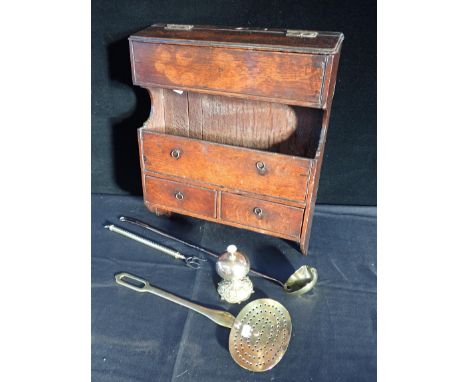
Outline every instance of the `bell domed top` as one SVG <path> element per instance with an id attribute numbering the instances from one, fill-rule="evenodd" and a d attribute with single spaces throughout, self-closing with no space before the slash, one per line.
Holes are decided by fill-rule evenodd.
<path id="1" fill-rule="evenodd" d="M 221 255 L 218 259 L 216 263 L 216 271 L 223 279 L 228 280 L 242 279 L 244 277 L 249 273 L 250 269 L 250 263 L 247 257 L 237 250 L 237 247 L 234 245 L 229 245 L 226 252 Z"/>

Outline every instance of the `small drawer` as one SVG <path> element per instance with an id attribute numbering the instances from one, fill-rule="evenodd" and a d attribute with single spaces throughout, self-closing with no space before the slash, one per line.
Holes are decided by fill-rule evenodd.
<path id="1" fill-rule="evenodd" d="M 143 158 L 144 170 L 174 176 L 222 187 L 237 191 L 242 191 L 296 201 L 304 201 L 307 190 L 307 185 L 313 161 L 309 159 L 214 143 L 194 139 L 151 132 L 140 129 L 140 136 Z"/>
<path id="2" fill-rule="evenodd" d="M 177 212 L 184 212 L 189 214 L 216 218 L 216 210 L 215 206 L 216 200 L 216 193 L 215 191 L 193 186 L 189 186 L 181 183 L 162 179 L 149 176 L 145 176 L 145 198 L 147 202 Z"/>
<path id="3" fill-rule="evenodd" d="M 293 207 L 253 198 L 227 193 L 222 193 L 221 198 L 221 220 L 239 224 L 267 231 L 275 232 L 288 237 L 296 239 L 300 237 L 304 209 Z"/>

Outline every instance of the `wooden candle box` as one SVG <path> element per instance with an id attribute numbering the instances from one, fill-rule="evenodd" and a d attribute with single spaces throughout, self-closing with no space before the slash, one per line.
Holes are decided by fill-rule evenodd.
<path id="1" fill-rule="evenodd" d="M 149 90 L 152 104 L 150 116 L 138 133 L 144 200 L 147 207 L 157 214 L 174 212 L 299 242 L 302 254 L 307 254 L 314 209 L 343 35 L 339 33 L 272 29 L 234 28 L 165 24 L 156 24 L 129 37 L 133 83 Z"/>

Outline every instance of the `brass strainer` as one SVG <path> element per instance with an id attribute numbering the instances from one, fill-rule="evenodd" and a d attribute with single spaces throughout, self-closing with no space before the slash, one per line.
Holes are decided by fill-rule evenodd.
<path id="1" fill-rule="evenodd" d="M 239 365 L 249 370 L 258 372 L 268 370 L 272 368 L 280 361 L 287 349 L 290 339 L 292 329 L 291 318 L 286 308 L 275 300 L 265 298 L 253 301 L 247 304 L 236 317 L 230 333 L 229 342 L 229 349 L 232 357 Z"/>
<path id="2" fill-rule="evenodd" d="M 116 282 L 120 285 L 127 287 L 138 292 L 146 292 L 154 294 L 200 313 L 220 325 L 231 329 L 229 340 L 229 350 L 232 357 L 240 366 L 251 371 L 259 372 L 271 369 L 281 360 L 287 349 L 290 340 L 292 328 L 290 315 L 284 306 L 272 299 L 258 299 L 247 304 L 236 317 L 228 312 L 204 307 L 152 286 L 145 280 L 127 273 L 120 273 L 115 276 Z M 132 280 L 132 284 L 123 279 Z"/>

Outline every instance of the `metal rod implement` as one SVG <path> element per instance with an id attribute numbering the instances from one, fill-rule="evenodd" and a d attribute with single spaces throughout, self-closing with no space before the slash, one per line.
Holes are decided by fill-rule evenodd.
<path id="1" fill-rule="evenodd" d="M 123 236 L 157 250 L 168 255 L 173 257 L 184 261 L 188 267 L 196 269 L 200 267 L 200 261 L 205 261 L 207 260 L 193 256 L 189 257 L 185 256 L 179 252 L 155 242 L 147 239 L 116 226 L 111 224 L 103 226 L 110 231 L 117 233 Z"/>
<path id="2" fill-rule="evenodd" d="M 299 295 L 303 294 L 309 291 L 316 285 L 318 278 L 318 274 L 316 269 L 307 265 L 303 265 L 292 274 L 285 283 L 282 282 L 270 276 L 266 275 L 251 268 L 250 273 L 255 276 L 263 278 L 280 285 L 288 294 Z M 124 216 L 119 217 L 120 222 L 125 222 L 136 225 L 162 236 L 173 240 L 204 253 L 218 260 L 218 255 L 204 248 L 183 240 L 150 225 L 140 220 Z"/>

